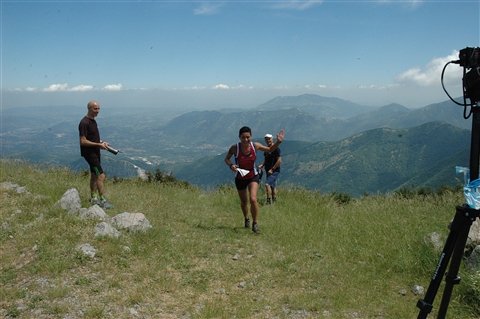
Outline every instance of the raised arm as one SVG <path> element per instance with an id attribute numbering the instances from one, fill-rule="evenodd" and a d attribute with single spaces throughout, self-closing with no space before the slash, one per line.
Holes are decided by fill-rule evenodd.
<path id="1" fill-rule="evenodd" d="M 276 136 L 277 139 L 276 142 L 269 147 L 262 144 L 258 142 L 255 142 L 254 144 L 257 150 L 259 150 L 267 152 L 273 152 L 282 142 L 284 138 L 285 133 L 283 129 L 281 129 L 279 133 Z"/>

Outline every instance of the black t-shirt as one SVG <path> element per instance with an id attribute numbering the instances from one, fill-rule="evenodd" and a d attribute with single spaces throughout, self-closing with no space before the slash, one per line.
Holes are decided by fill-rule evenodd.
<path id="1" fill-rule="evenodd" d="M 87 140 L 92 141 L 90 142 L 100 143 L 100 135 L 96 121 L 85 116 L 79 124 L 79 136 L 85 136 Z M 100 148 L 96 147 L 90 147 L 80 146 L 81 156 L 88 157 L 92 155 L 100 156 Z"/>
<path id="2" fill-rule="evenodd" d="M 279 147 L 272 152 L 264 152 L 265 162 L 265 166 L 264 164 L 265 169 L 267 172 L 274 166 L 277 161 L 280 156 L 281 158 L 281 152 Z M 280 166 L 279 166 L 273 171 L 280 172 Z"/>

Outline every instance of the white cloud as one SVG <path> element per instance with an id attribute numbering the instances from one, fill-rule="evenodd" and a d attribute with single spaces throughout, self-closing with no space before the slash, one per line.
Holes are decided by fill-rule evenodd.
<path id="1" fill-rule="evenodd" d="M 291 1 L 282 1 L 274 5 L 274 8 L 281 9 L 287 9 L 304 10 L 309 8 L 315 5 L 320 4 L 324 1 L 322 0 L 309 0 L 305 1 L 299 0 L 293 0 Z"/>
<path id="2" fill-rule="evenodd" d="M 412 83 L 417 85 L 424 86 L 438 85 L 440 82 L 442 70 L 447 63 L 451 61 L 458 60 L 458 51 L 455 50 L 451 55 L 445 57 L 435 58 L 431 61 L 423 68 L 418 66 L 403 72 L 395 77 L 395 82 L 401 84 L 408 84 Z M 455 64 L 451 64 L 446 69 L 444 75 L 444 82 L 456 82 L 461 81 L 463 74 L 461 69 Z"/>
<path id="3" fill-rule="evenodd" d="M 362 89 L 383 89 L 387 88 L 385 86 L 371 85 L 361 85 L 357 88 Z"/>
<path id="4" fill-rule="evenodd" d="M 122 84 L 120 83 L 118 84 L 110 84 L 105 86 L 102 90 L 107 91 L 120 91 L 122 88 Z"/>
<path id="5" fill-rule="evenodd" d="M 231 88 L 234 89 L 244 89 L 245 87 L 245 86 L 241 84 L 242 85 L 239 85 Z"/>
<path id="6" fill-rule="evenodd" d="M 197 15 L 211 15 L 215 14 L 219 12 L 219 8 L 224 5 L 221 3 L 214 3 L 216 4 L 210 3 L 203 3 L 200 7 L 194 10 L 194 14 Z"/>
<path id="7" fill-rule="evenodd" d="M 227 85 L 223 84 L 217 84 L 219 85 L 215 85 L 215 86 L 211 88 L 214 89 L 229 89 L 231 88 Z"/>
<path id="8" fill-rule="evenodd" d="M 48 87 L 43 89 L 44 92 L 51 92 L 62 91 L 66 91 L 68 87 L 68 84 L 66 83 L 62 84 L 53 84 Z"/>
<path id="9" fill-rule="evenodd" d="M 412 7 L 415 7 L 423 3 L 425 1 L 423 0 L 407 0 L 409 1 L 401 0 L 378 0 L 379 3 L 383 3 L 387 4 L 392 3 L 399 3 L 406 4 Z"/>
<path id="10" fill-rule="evenodd" d="M 95 88 L 91 85 L 78 85 L 80 86 L 76 86 L 68 90 L 71 91 L 90 91 L 94 89 Z"/>
<path id="11" fill-rule="evenodd" d="M 66 82 L 62 84 L 52 84 L 49 86 L 39 90 L 38 88 L 34 87 L 27 87 L 24 89 L 17 88 L 15 89 L 8 89 L 11 91 L 15 90 L 16 91 L 35 92 L 39 91 L 46 92 L 81 92 L 92 91 L 99 90 L 92 85 L 83 85 L 85 84 L 75 86 L 70 88 Z M 107 91 L 118 91 L 122 90 L 122 84 L 113 84 L 107 85 L 100 90 Z M 133 89 L 136 90 L 147 90 L 142 88 L 140 89 Z"/>

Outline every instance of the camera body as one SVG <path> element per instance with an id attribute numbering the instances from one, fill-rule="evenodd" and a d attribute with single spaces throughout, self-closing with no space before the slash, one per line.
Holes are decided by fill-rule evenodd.
<path id="1" fill-rule="evenodd" d="M 465 93 L 466 97 L 470 99 L 473 102 L 479 102 L 480 100 L 480 66 L 475 66 L 477 67 L 473 67 L 470 71 L 466 73 L 464 79 Z"/>
<path id="2" fill-rule="evenodd" d="M 471 68 L 480 66 L 480 48 L 478 47 L 474 48 L 470 47 L 463 48 L 465 49 L 460 50 L 459 57 L 460 66 L 467 68 Z"/>
<path id="3" fill-rule="evenodd" d="M 464 93 L 465 97 L 470 99 L 473 105 L 474 104 L 480 101 L 480 48 L 478 47 L 475 48 L 467 47 L 459 51 L 459 62 L 460 66 L 464 67 L 464 70 L 471 69 L 465 73 L 463 81 L 464 87 Z"/>

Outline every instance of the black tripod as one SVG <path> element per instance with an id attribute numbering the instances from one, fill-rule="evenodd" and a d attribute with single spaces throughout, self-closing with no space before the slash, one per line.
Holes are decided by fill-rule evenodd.
<path id="1" fill-rule="evenodd" d="M 417 319 L 425 319 L 432 309 L 434 299 L 446 270 L 448 264 L 451 258 L 450 266 L 448 271 L 445 276 L 445 287 L 437 318 L 441 319 L 445 318 L 452 293 L 454 285 L 459 284 L 461 279 L 458 275 L 458 272 L 463 255 L 470 228 L 475 219 L 480 216 L 480 211 L 469 207 L 468 204 L 456 207 L 456 213 L 450 227 L 450 231 L 431 281 L 426 293 L 425 298 L 418 301 L 417 307 L 421 309 Z M 478 178 L 479 172 L 480 124 L 480 108 L 476 106 L 472 106 L 472 126 L 471 139 L 470 162 L 470 179 L 474 180 Z"/>

